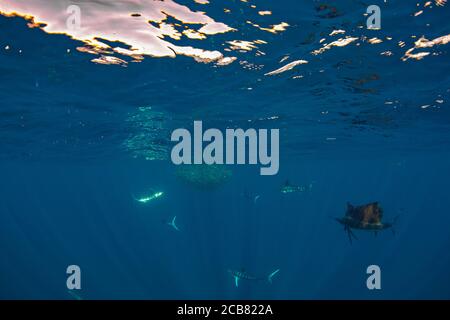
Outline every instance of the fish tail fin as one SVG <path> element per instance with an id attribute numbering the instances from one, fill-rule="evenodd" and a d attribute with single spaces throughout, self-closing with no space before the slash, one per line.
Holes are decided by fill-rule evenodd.
<path id="1" fill-rule="evenodd" d="M 174 216 L 172 220 L 169 222 L 167 224 L 173 227 L 176 231 L 180 231 L 177 225 L 176 224 L 176 220 L 177 216 Z"/>
<path id="2" fill-rule="evenodd" d="M 267 278 L 268 281 L 271 285 L 273 281 L 272 279 L 280 270 L 281 269 L 276 269 L 276 270 L 269 274 Z"/>
<path id="3" fill-rule="evenodd" d="M 71 295 L 73 299 L 78 300 L 82 300 L 84 299 L 73 291 L 75 290 L 68 290 L 67 293 L 68 291 L 69 295 Z"/>

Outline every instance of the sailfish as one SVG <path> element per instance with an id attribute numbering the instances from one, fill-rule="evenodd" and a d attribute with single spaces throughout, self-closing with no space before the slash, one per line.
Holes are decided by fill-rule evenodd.
<path id="1" fill-rule="evenodd" d="M 349 238 L 350 243 L 352 243 L 352 239 L 357 239 L 352 229 L 356 229 L 369 231 L 373 231 L 376 236 L 379 231 L 391 228 L 394 233 L 392 226 L 393 227 L 398 217 L 395 218 L 393 222 L 384 223 L 381 221 L 383 216 L 383 210 L 378 202 L 373 202 L 368 204 L 357 206 L 347 203 L 347 210 L 345 216 L 342 218 L 335 218 L 336 221 L 343 225 L 344 225 L 344 229 L 347 233 Z"/>

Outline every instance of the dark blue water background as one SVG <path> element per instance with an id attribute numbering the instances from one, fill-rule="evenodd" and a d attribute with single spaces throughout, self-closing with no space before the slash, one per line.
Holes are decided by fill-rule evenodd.
<path id="1" fill-rule="evenodd" d="M 0 18 L 0 298 L 72 299 L 66 289 L 66 267 L 74 263 L 82 268 L 82 289 L 79 295 L 84 299 L 213 299 L 217 298 L 328 299 L 450 298 L 450 221 L 449 172 L 450 116 L 448 101 L 450 82 L 448 46 L 439 47 L 440 54 L 420 61 L 400 61 L 406 48 L 389 45 L 395 56 L 389 58 L 379 55 L 385 45 L 338 48 L 315 58 L 308 53 L 316 47 L 322 34 L 343 26 L 358 35 L 407 39 L 412 43 L 411 35 L 425 35 L 430 39 L 450 33 L 449 6 L 430 12 L 420 20 L 412 16 L 416 4 L 395 1 L 383 8 L 383 27 L 381 32 L 355 28 L 364 22 L 366 4 L 347 1 L 337 4 L 343 15 L 330 19 L 320 17 L 310 2 L 287 1 L 271 4 L 278 17 L 292 24 L 284 34 L 267 36 L 270 41 L 262 57 L 239 55 L 239 59 L 265 65 L 263 70 L 247 71 L 238 62 L 223 68 L 197 63 L 190 58 L 162 59 L 147 58 L 141 64 L 129 64 L 127 68 L 92 64 L 90 56 L 76 51 L 77 42 L 62 35 L 48 35 L 37 29 L 29 29 L 21 18 Z M 173 128 L 192 127 L 193 120 L 203 120 L 207 127 L 280 128 L 280 172 L 274 177 L 261 177 L 256 166 L 234 166 L 232 179 L 217 190 L 201 191 L 178 180 L 170 160 L 145 161 L 171 146 L 167 141 Z M 356 231 L 358 239 L 350 244 L 342 226 L 332 219 L 344 215 L 347 201 L 357 205 L 378 200 L 384 209 L 384 220 L 391 221 L 399 215 L 394 235 L 388 230 L 375 235 Z M 252 275 L 265 276 L 280 267 L 272 285 L 262 282 L 243 281 L 238 289 L 227 269 L 244 269 Z M 306 58 L 310 63 L 275 77 L 264 77 L 264 73 L 279 68 L 278 61 L 287 53 L 294 59 Z M 260 36 L 253 28 L 224 16 L 221 6 L 211 6 L 208 14 L 256 38 Z M 382 290 L 369 291 L 366 287 L 366 268 L 373 263 L 382 269 Z M 282 196 L 279 188 L 287 179 L 296 184 L 314 184 L 311 192 Z M 135 202 L 133 195 L 153 189 L 164 191 L 164 197 L 145 205 Z M 166 224 L 175 214 L 181 231 L 177 232 Z M 244 192 L 262 196 L 255 204 L 243 197 Z M 213 38 L 219 43 L 239 36 L 225 34 Z M 303 44 L 311 32 L 315 37 L 314 43 Z M 203 46 L 215 48 L 210 39 Z"/>

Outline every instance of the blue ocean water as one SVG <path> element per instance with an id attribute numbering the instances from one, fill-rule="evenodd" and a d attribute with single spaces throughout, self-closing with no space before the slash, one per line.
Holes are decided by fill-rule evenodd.
<path id="1" fill-rule="evenodd" d="M 82 289 L 75 293 L 83 299 L 450 299 L 450 263 L 450 199 L 448 195 L 450 130 L 449 92 L 450 84 L 449 43 L 425 48 L 431 54 L 422 59 L 400 59 L 422 35 L 430 40 L 450 34 L 449 5 L 428 7 L 400 1 L 373 1 L 382 8 L 382 30 L 366 30 L 364 13 L 369 4 L 350 1 L 328 1 L 326 10 L 316 1 L 285 1 L 281 3 L 262 1 L 256 5 L 272 8 L 272 17 L 290 24 L 284 33 L 265 33 L 264 54 L 235 51 L 236 61 L 228 66 L 200 63 L 190 57 L 162 58 L 147 57 L 141 62 L 118 66 L 91 63 L 92 56 L 76 49 L 84 43 L 62 34 L 49 34 L 38 28 L 30 28 L 24 18 L 0 16 L 0 256 L 0 299 L 73 299 L 66 286 L 66 266 L 77 265 L 81 268 Z M 193 120 L 202 120 L 206 128 L 280 128 L 280 172 L 274 176 L 261 176 L 257 165 L 233 165 L 231 178 L 215 189 L 200 189 L 180 179 L 168 155 L 171 147 L 170 134 L 175 128 L 192 128 Z M 253 18 L 245 2 L 212 2 L 205 8 L 191 1 L 177 1 L 197 10 L 201 10 L 239 31 L 212 36 L 202 42 L 203 49 L 223 48 L 221 44 L 244 36 L 255 41 L 263 35 L 245 21 Z M 333 219 L 345 215 L 348 202 L 357 205 L 376 201 L 384 208 L 384 221 L 397 219 L 394 228 L 377 233 L 354 230 L 357 237 L 351 244 L 343 227 Z M 340 28 L 361 40 L 359 45 L 337 46 L 317 56 L 310 53 L 321 46 L 320 40 Z M 237 288 L 228 270 L 244 270 L 260 278 L 280 268 L 272 283 L 242 280 Z M 368 290 L 366 268 L 374 264 L 381 267 L 381 290 Z M 271 77 L 264 74 L 297 59 L 307 59 L 308 63 Z M 287 180 L 296 185 L 313 185 L 308 192 L 281 194 L 280 189 Z M 162 191 L 165 195 L 147 204 L 136 201 L 141 194 Z M 167 224 L 175 215 L 179 232 Z M 372 45 L 362 39 L 376 38 L 384 42 Z M 238 13 L 238 17 L 225 15 L 223 7 Z M 413 15 L 423 7 L 424 14 Z"/>

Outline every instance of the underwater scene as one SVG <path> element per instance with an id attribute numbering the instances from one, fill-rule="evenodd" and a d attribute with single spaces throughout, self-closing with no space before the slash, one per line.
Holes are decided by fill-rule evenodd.
<path id="1" fill-rule="evenodd" d="M 450 299 L 450 3 L 445 0 L 422 1 L 286 0 L 0 0 L 0 299 L 113 300 L 268 299 L 272 300 L 379 299 Z"/>

